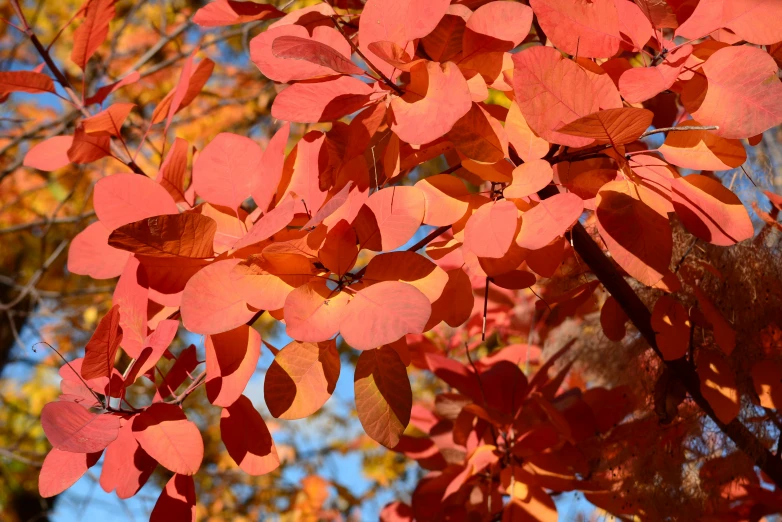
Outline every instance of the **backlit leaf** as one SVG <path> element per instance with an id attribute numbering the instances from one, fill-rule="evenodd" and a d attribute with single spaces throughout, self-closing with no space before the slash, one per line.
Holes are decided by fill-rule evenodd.
<path id="1" fill-rule="evenodd" d="M 245 324 L 232 330 L 222 333 L 206 336 L 206 388 L 207 396 L 213 405 L 227 407 L 234 403 L 242 394 L 256 368 L 260 353 L 261 338 L 259 333 Z"/>
<path id="2" fill-rule="evenodd" d="M 101 320 L 85 348 L 85 355 L 81 370 L 81 374 L 84 379 L 92 379 L 102 377 L 110 378 L 114 365 L 115 356 L 123 337 L 123 331 L 120 325 L 120 308 L 116 303 Z"/>
<path id="3" fill-rule="evenodd" d="M 175 474 L 167 483 L 160 495 L 150 515 L 150 522 L 170 522 L 174 520 L 184 522 L 195 522 L 196 518 L 196 497 L 194 481 L 192 477 L 182 474 Z"/>
<path id="4" fill-rule="evenodd" d="M 716 171 L 732 169 L 740 166 L 747 160 L 747 155 L 741 140 L 721 138 L 709 130 L 690 130 L 692 131 L 669 132 L 664 142 L 658 149 L 663 155 L 666 161 L 680 167 L 697 170 L 709 170 Z M 702 126 L 697 120 L 687 120 L 682 122 L 677 126 Z"/>
<path id="5" fill-rule="evenodd" d="M 666 295 L 662 295 L 657 300 L 652 311 L 651 322 L 652 327 L 655 331 L 657 345 L 665 360 L 674 360 L 685 356 L 690 345 L 690 337 L 691 323 L 689 319 L 689 315 L 683 305 Z"/>
<path id="6" fill-rule="evenodd" d="M 115 230 L 121 226 L 147 218 L 167 214 L 178 214 L 179 210 L 171 197 L 165 189 L 149 178 L 135 174 L 123 173 L 111 175 L 101 179 L 96 183 L 94 191 L 94 206 L 98 217 L 103 225 L 110 230 Z"/>
<path id="7" fill-rule="evenodd" d="M 603 110 L 586 116 L 572 122 L 560 128 L 558 132 L 571 135 L 594 139 L 596 144 L 609 144 L 613 146 L 631 143 L 637 140 L 652 124 L 653 114 L 650 110 L 625 107 L 623 108 Z"/>
<path id="8" fill-rule="evenodd" d="M 100 458 L 102 452 L 86 453 L 74 453 L 52 448 L 46 456 L 42 465 L 38 481 L 38 491 L 42 498 L 49 498 L 59 494 L 66 490 L 82 477 Z"/>
<path id="9" fill-rule="evenodd" d="M 142 449 L 163 466 L 175 473 L 186 475 L 192 475 L 196 473 L 201 464 L 204 451 L 203 439 L 197 426 L 188 420 L 181 408 L 173 404 L 161 403 L 154 403 L 133 419 L 132 430 L 135 437 Z"/>
<path id="10" fill-rule="evenodd" d="M 618 52 L 621 39 L 619 29 L 619 20 L 614 0 L 597 0 L 589 2 L 560 0 L 531 0 L 530 4 L 545 34 L 557 48 L 568 54 L 591 58 L 609 58 Z"/>
<path id="11" fill-rule="evenodd" d="M 241 395 L 233 404 L 222 410 L 220 422 L 221 437 L 230 456 L 245 473 L 254 476 L 262 475 L 271 472 L 279 466 L 280 460 L 273 440 L 266 424 L 261 416 L 247 397 Z"/>
<path id="12" fill-rule="evenodd" d="M 115 6 L 116 0 L 87 0 L 84 19 L 73 34 L 73 46 L 70 59 L 84 71 L 89 60 L 107 37 L 110 23 L 115 14 Z"/>
<path id="13" fill-rule="evenodd" d="M 54 448 L 67 452 L 80 453 L 91 453 L 101 451 L 110 443 L 117 438 L 120 427 L 119 417 L 108 414 L 96 414 L 73 402 L 64 401 L 46 403 L 41 413 L 41 424 L 48 440 Z"/>
<path id="14" fill-rule="evenodd" d="M 522 214 L 522 223 L 516 242 L 520 247 L 533 250 L 546 246 L 555 238 L 564 234 L 576 221 L 580 216 L 583 210 L 583 201 L 577 196 L 571 193 L 562 193 L 541 201 L 532 209 Z"/>
<path id="15" fill-rule="evenodd" d="M 479 257 L 500 258 L 506 254 L 517 234 L 519 222 L 519 213 L 515 205 L 507 200 L 501 200 L 483 205 L 474 213 L 470 217 L 465 227 L 464 247 Z"/>

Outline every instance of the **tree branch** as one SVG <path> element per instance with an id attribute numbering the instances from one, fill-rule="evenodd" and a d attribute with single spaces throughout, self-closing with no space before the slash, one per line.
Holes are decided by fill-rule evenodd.
<path id="1" fill-rule="evenodd" d="M 669 127 L 654 129 L 646 132 L 641 135 L 639 139 L 650 136 L 651 135 L 668 132 L 690 131 L 711 130 L 718 130 L 720 126 L 681 126 L 679 127 Z"/>

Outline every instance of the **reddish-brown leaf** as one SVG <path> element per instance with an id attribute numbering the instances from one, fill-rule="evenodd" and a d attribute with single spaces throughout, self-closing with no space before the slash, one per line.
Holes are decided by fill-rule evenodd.
<path id="1" fill-rule="evenodd" d="M 412 406 L 412 392 L 405 366 L 393 348 L 386 346 L 362 352 L 356 364 L 354 379 L 354 386 L 358 416 L 364 429 L 370 437 L 389 448 L 396 446 L 402 433 L 409 423 Z"/>
<path id="2" fill-rule="evenodd" d="M 655 332 L 657 345 L 665 360 L 674 360 L 685 356 L 690 345 L 690 335 L 691 325 L 687 311 L 683 305 L 666 295 L 662 295 L 658 299 L 653 308 L 651 319 L 651 325 Z"/>
<path id="3" fill-rule="evenodd" d="M 84 379 L 92 379 L 102 377 L 110 378 L 114 365 L 115 356 L 123 337 L 123 330 L 120 326 L 120 306 L 116 303 L 101 320 L 85 348 L 85 355 L 81 370 L 81 374 Z"/>
<path id="4" fill-rule="evenodd" d="M 71 145 L 67 152 L 68 160 L 75 164 L 88 164 L 111 155 L 110 146 L 110 136 L 94 136 L 86 134 L 82 125 L 76 128 Z"/>
<path id="5" fill-rule="evenodd" d="M 188 214 L 164 215 L 152 217 L 122 226 L 111 233 L 108 242 L 110 246 L 137 254 L 153 257 L 207 259 L 215 256 L 213 245 L 217 224 L 212 218 L 199 214 Z"/>
<path id="6" fill-rule="evenodd" d="M 154 403 L 134 418 L 132 425 L 132 432 L 142 449 L 163 466 L 175 473 L 186 475 L 192 475 L 197 472 L 203 458 L 204 446 L 200 431 L 196 425 L 188 420 L 181 408 L 173 404 L 161 403 Z"/>
<path id="7" fill-rule="evenodd" d="M 403 281 L 413 286 L 419 290 L 432 302 L 436 301 L 440 297 L 448 279 L 444 270 L 425 257 L 414 252 L 404 251 L 398 251 L 379 254 L 370 260 L 366 268 L 363 280 L 371 284 L 382 281 Z"/>
<path id="8" fill-rule="evenodd" d="M 353 268 L 355 264 L 358 254 L 357 239 L 355 231 L 346 220 L 341 220 L 337 224 L 330 228 L 326 236 L 325 240 L 318 253 L 319 260 L 326 268 L 340 277 Z"/>
<path id="9" fill-rule="evenodd" d="M 720 421 L 726 424 L 732 421 L 739 414 L 740 404 L 734 370 L 721 354 L 705 349 L 700 349 L 696 357 L 697 372 L 700 379 L 700 390 Z"/>
<path id="10" fill-rule="evenodd" d="M 358 291 L 345 309 L 340 325 L 340 332 L 348 345 L 358 350 L 367 350 L 392 343 L 407 334 L 422 333 L 431 313 L 431 302 L 420 290 L 409 284 L 396 281 L 383 281 Z"/>
<path id="11" fill-rule="evenodd" d="M 74 453 L 52 448 L 46 456 L 40 471 L 38 482 L 38 491 L 42 498 L 49 498 L 59 494 L 69 488 L 81 478 L 100 458 L 102 452 L 86 453 Z"/>
<path id="12" fill-rule="evenodd" d="M 120 136 L 121 132 L 121 128 L 135 104 L 129 103 L 116 103 L 104 110 L 82 121 L 84 132 L 89 135 L 96 136 Z"/>
<path id="13" fill-rule="evenodd" d="M 604 333 L 609 340 L 616 342 L 622 341 L 626 334 L 626 329 L 625 324 L 628 319 L 627 315 L 615 299 L 610 295 L 604 303 L 601 309 L 600 322 Z"/>
<path id="14" fill-rule="evenodd" d="M 760 403 L 762 407 L 778 410 L 782 409 L 782 366 L 779 362 L 770 360 L 763 360 L 754 364 L 750 372 L 755 390 L 759 398 Z"/>
<path id="15" fill-rule="evenodd" d="M 85 105 L 98 104 L 102 104 L 108 96 L 123 87 L 134 83 L 140 80 L 141 77 L 139 71 L 133 71 L 121 79 L 110 84 L 98 88 L 94 95 L 88 97 L 85 101 Z"/>
<path id="16" fill-rule="evenodd" d="M 679 218 L 690 233 L 701 239 L 720 246 L 729 246 L 752 237 L 754 230 L 746 208 L 735 194 L 723 186 L 720 182 L 702 175 L 694 174 L 671 180 L 673 206 Z"/>
<path id="17" fill-rule="evenodd" d="M 331 396 L 334 391 L 340 371 L 340 362 L 335 340 L 313 343 L 293 341 L 277 353 L 266 374 L 264 385 L 264 396 L 270 412 L 274 417 L 291 420 L 305 418 L 319 410 Z"/>
<path id="18" fill-rule="evenodd" d="M 63 451 L 77 453 L 91 453 L 101 451 L 110 443 L 117 438 L 120 427 L 119 417 L 109 414 L 95 414 L 76 403 L 68 401 L 49 402 L 44 406 L 41 413 L 41 424 L 46 436 L 53 447 Z"/>
<path id="19" fill-rule="evenodd" d="M 194 479 L 190 476 L 179 474 L 175 474 L 167 483 L 160 495 L 150 515 L 150 522 L 196 522 L 196 497 Z"/>
<path id="20" fill-rule="evenodd" d="M 280 58 L 306 61 L 323 66 L 339 74 L 358 75 L 364 74 L 364 70 L 357 66 L 347 57 L 328 45 L 314 40 L 297 36 L 278 36 L 272 43 L 272 52 L 274 56 Z"/>
<path id="21" fill-rule="evenodd" d="M 254 476 L 262 475 L 271 472 L 279 466 L 280 462 L 275 445 L 268 428 L 261 416 L 248 398 L 242 395 L 230 406 L 222 410 L 220 424 L 221 437 L 231 458 L 235 461 L 244 472 Z"/>
<path id="22" fill-rule="evenodd" d="M 116 0 L 87 0 L 84 19 L 74 33 L 73 38 L 74 43 L 70 59 L 84 71 L 89 60 L 107 37 L 110 23 L 115 14 L 115 6 Z"/>
<path id="23" fill-rule="evenodd" d="M 578 119 L 558 129 L 558 132 L 571 135 L 594 139 L 596 144 L 610 144 L 614 146 L 631 143 L 637 140 L 651 125 L 654 114 L 650 110 L 625 107 L 622 108 L 603 110 Z"/>
<path id="24" fill-rule="evenodd" d="M 497 119 L 490 114 L 478 104 L 472 104 L 470 110 L 456 122 L 446 136 L 460 154 L 474 161 L 485 163 L 495 163 L 503 160 L 508 154 L 508 138 L 502 126 Z"/>
<path id="25" fill-rule="evenodd" d="M 206 339 L 206 388 L 207 396 L 211 403 L 217 406 L 227 407 L 234 403 L 242 394 L 250 378 L 255 371 L 260 354 L 261 338 L 259 333 L 248 325 L 244 324 L 232 330 L 220 334 L 208 335 Z"/>

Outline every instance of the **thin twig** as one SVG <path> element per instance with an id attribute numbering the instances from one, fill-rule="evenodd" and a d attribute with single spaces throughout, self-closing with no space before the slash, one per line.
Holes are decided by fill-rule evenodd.
<path id="1" fill-rule="evenodd" d="M 681 126 L 677 127 L 669 127 L 654 129 L 646 132 L 641 135 L 639 139 L 655 134 L 668 132 L 691 131 L 714 130 L 718 130 L 720 126 Z"/>

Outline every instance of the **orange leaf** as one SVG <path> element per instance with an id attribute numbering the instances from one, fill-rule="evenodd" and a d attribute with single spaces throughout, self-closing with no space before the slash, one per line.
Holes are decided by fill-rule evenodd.
<path id="1" fill-rule="evenodd" d="M 403 281 L 420 290 L 432 303 L 440 297 L 447 282 L 448 277 L 444 270 L 425 257 L 414 252 L 403 251 L 380 254 L 371 259 L 366 268 L 363 280 L 369 283 L 384 281 Z"/>
<path id="2" fill-rule="evenodd" d="M 189 105 L 201 91 L 203 87 L 209 79 L 214 68 L 214 62 L 208 58 L 201 60 L 193 71 L 193 62 L 198 48 L 196 48 L 187 59 L 181 73 L 176 87 L 165 96 L 156 106 L 152 116 L 152 123 L 156 124 L 166 119 L 165 132 L 167 131 L 172 119 L 175 114 Z"/>
<path id="3" fill-rule="evenodd" d="M 656 96 L 663 91 L 669 89 L 674 83 L 685 66 L 687 61 L 691 54 L 693 49 L 691 45 L 683 45 L 666 56 L 662 63 L 653 67 L 638 67 L 629 69 L 622 73 L 618 82 L 618 88 L 624 99 L 631 103 L 643 102 Z"/>
<path id="4" fill-rule="evenodd" d="M 55 91 L 53 80 L 48 76 L 42 73 L 33 71 L 5 71 L 0 73 L 0 97 L 4 96 L 12 92 L 41 93 L 47 92 L 54 93 Z"/>
<path id="5" fill-rule="evenodd" d="M 135 104 L 127 103 L 116 103 L 104 110 L 86 119 L 82 123 L 84 131 L 87 135 L 99 136 L 120 136 L 121 132 L 121 127 Z"/>
<path id="6" fill-rule="evenodd" d="M 519 224 L 519 213 L 516 207 L 511 201 L 501 200 L 483 205 L 474 213 L 470 217 L 465 226 L 464 239 L 464 247 L 479 257 L 492 258 L 501 258 L 507 253 L 517 233 Z"/>
<path id="7" fill-rule="evenodd" d="M 727 425 L 739 414 L 740 404 L 734 372 L 730 365 L 720 354 L 704 349 L 700 349 L 696 358 L 697 373 L 700 379 L 700 390 L 704 397 L 715 412 L 718 419 Z"/>
<path id="8" fill-rule="evenodd" d="M 469 277 L 460 267 L 447 271 L 448 280 L 440 296 L 432 305 L 432 313 L 426 328 L 436 326 L 441 321 L 445 321 L 448 325 L 455 328 L 465 323 L 472 313 L 474 302 L 474 297 Z"/>
<path id="9" fill-rule="evenodd" d="M 340 332 L 348 345 L 359 350 L 368 350 L 383 345 L 392 343 L 407 334 L 422 334 L 431 313 L 431 302 L 420 290 L 409 284 L 396 281 L 383 281 L 358 291 L 345 309 L 340 325 Z"/>
<path id="10" fill-rule="evenodd" d="M 690 338 L 691 324 L 687 310 L 678 302 L 666 295 L 661 295 L 654 306 L 651 318 L 651 325 L 655 332 L 657 345 L 665 360 L 674 360 L 685 356 L 690 345 Z"/>
<path id="11" fill-rule="evenodd" d="M 67 152 L 67 156 L 70 162 L 77 164 L 85 164 L 94 162 L 107 156 L 111 155 L 110 146 L 110 137 L 106 135 L 104 136 L 93 136 L 86 134 L 82 125 L 76 128 L 71 146 Z"/>
<path id="12" fill-rule="evenodd" d="M 284 306 L 284 312 L 286 327 L 286 333 L 292 338 L 300 341 L 313 342 L 325 341 L 338 333 L 340 324 L 345 308 L 350 300 L 346 292 L 336 292 L 328 288 L 324 280 L 317 279 L 299 287 L 288 294 Z"/>
<path id="13" fill-rule="evenodd" d="M 154 403 L 133 419 L 132 431 L 139 444 L 149 455 L 163 466 L 172 471 L 184 475 L 192 475 L 197 472 L 203 459 L 204 447 L 200 431 L 196 425 L 188 420 L 181 408 L 173 404 L 163 403 Z"/>
<path id="14" fill-rule="evenodd" d="M 231 458 L 235 461 L 244 472 L 254 476 L 263 475 L 272 471 L 279 467 L 280 461 L 275 445 L 268 428 L 262 417 L 247 397 L 242 394 L 235 403 L 222 410 L 220 424 L 221 437 Z"/>
<path id="15" fill-rule="evenodd" d="M 326 268 L 340 277 L 353 268 L 357 258 L 358 253 L 356 233 L 347 221 L 342 220 L 329 229 L 323 244 L 318 252 L 319 259 Z"/>
<path id="16" fill-rule="evenodd" d="M 272 108 L 272 117 L 291 122 L 308 123 L 325 122 L 337 120 L 366 106 L 371 103 L 372 87 L 360 80 L 350 76 L 341 76 L 332 80 L 310 83 L 295 83 L 284 90 L 275 98 Z"/>
<path id="17" fill-rule="evenodd" d="M 536 193 L 548 185 L 553 179 L 553 170 L 551 166 L 547 161 L 539 159 L 534 159 L 516 167 L 513 171 L 513 182 L 503 190 L 503 194 L 506 198 L 513 199 L 518 199 L 526 197 Z"/>
<path id="18" fill-rule="evenodd" d="M 713 330 L 714 338 L 717 344 L 728 357 L 736 347 L 736 332 L 723 315 L 700 288 L 694 286 L 694 292 L 703 313 L 711 325 Z"/>
<path id="19" fill-rule="evenodd" d="M 657 283 L 668 273 L 673 249 L 672 233 L 667 214 L 661 213 L 655 206 L 655 192 L 642 186 L 636 186 L 627 181 L 615 181 L 605 184 L 595 199 L 597 227 L 613 259 L 632 276 L 647 285 L 651 286 Z"/>
<path id="20" fill-rule="evenodd" d="M 526 162 L 542 158 L 549 152 L 549 143 L 538 135 L 530 128 L 521 111 L 516 101 L 512 102 L 507 115 L 504 128 L 508 138 L 509 142 L 513 147 L 518 155 Z"/>
<path id="21" fill-rule="evenodd" d="M 465 57 L 480 53 L 496 51 L 510 51 L 522 42 L 528 34 L 532 24 L 533 12 L 528 6 L 519 3 L 494 1 L 481 6 L 468 18 L 463 39 L 463 53 Z"/>
<path id="22" fill-rule="evenodd" d="M 782 40 L 782 29 L 776 21 L 782 16 L 782 11 L 779 3 L 774 0 L 745 0 L 735 1 L 713 0 L 703 0 L 695 6 L 695 11 L 676 29 L 676 36 L 681 36 L 688 39 L 701 38 L 721 28 L 726 28 L 737 35 L 738 39 L 760 45 L 769 45 Z"/>
<path id="23" fill-rule="evenodd" d="M 298 254 L 278 253 L 268 253 L 257 256 L 252 256 L 247 260 L 236 266 L 231 275 L 234 286 L 239 293 L 248 304 L 258 309 L 276 310 L 282 308 L 288 295 L 296 288 L 308 283 L 316 270 L 313 266 L 312 259 Z"/>
<path id="24" fill-rule="evenodd" d="M 188 169 L 188 143 L 186 140 L 176 137 L 172 147 L 168 152 L 165 159 L 161 165 L 155 180 L 157 182 L 166 189 L 176 203 L 185 202 L 190 198 L 186 198 L 185 189 L 185 179 Z"/>
<path id="25" fill-rule="evenodd" d="M 435 226 L 444 226 L 449 225 L 461 219 L 470 207 L 467 198 L 469 191 L 462 180 L 455 176 L 444 174 L 439 174 L 419 180 L 415 185 L 423 193 L 425 201 L 425 211 L 422 223 Z"/>
<path id="26" fill-rule="evenodd" d="M 564 59 L 558 51 L 552 48 L 539 46 L 525 49 L 513 55 L 514 70 L 513 85 L 516 100 L 529 127 L 539 136 L 549 142 L 575 147 L 585 146 L 591 143 L 590 139 L 562 134 L 554 130 L 579 118 L 595 112 L 600 108 L 594 96 L 593 85 L 585 71 L 574 62 Z"/>
<path id="27" fill-rule="evenodd" d="M 470 110 L 455 123 L 452 129 L 448 132 L 447 136 L 460 154 L 475 161 L 486 163 L 495 163 L 503 160 L 508 154 L 508 139 L 501 124 L 485 110 L 477 104 L 472 104 Z"/>
<path id="28" fill-rule="evenodd" d="M 267 210 L 275 194 L 281 178 L 285 156 L 285 150 L 290 132 L 290 124 L 286 123 L 279 128 L 269 142 L 263 153 L 261 164 L 261 170 L 262 174 L 257 182 L 251 189 L 251 194 L 258 207 L 263 211 Z"/>
<path id="29" fill-rule="evenodd" d="M 331 396 L 334 391 L 340 371 L 340 361 L 336 346 L 336 341 L 332 340 L 318 343 L 305 343 L 293 341 L 277 353 L 273 362 L 267 371 L 264 383 L 264 396 L 272 417 L 290 420 L 305 418 L 319 410 Z"/>
<path id="30" fill-rule="evenodd" d="M 740 140 L 722 138 L 707 130 L 690 130 L 692 131 L 669 132 L 664 143 L 657 149 L 669 163 L 689 169 L 718 171 L 732 169 L 740 166 L 747 160 L 747 154 Z M 677 126 L 702 126 L 697 120 L 687 120 L 678 124 Z"/>
<path id="31" fill-rule="evenodd" d="M 108 229 L 113 231 L 121 226 L 148 218 L 165 214 L 179 214 L 179 210 L 171 197 L 165 189 L 149 178 L 135 174 L 121 173 L 102 178 L 96 183 L 94 191 L 94 205 L 96 213 L 102 224 Z"/>
<path id="32" fill-rule="evenodd" d="M 83 21 L 73 34 L 74 43 L 70 59 L 84 71 L 89 60 L 107 37 L 110 23 L 115 14 L 115 6 L 116 0 L 87 0 L 86 5 L 85 16 Z"/>
<path id="33" fill-rule="evenodd" d="M 202 27 L 214 27 L 231 25 L 259 20 L 265 20 L 279 18 L 286 14 L 271 5 L 247 1 L 231 0 L 214 0 L 198 10 L 193 17 L 193 22 Z"/>
<path id="34" fill-rule="evenodd" d="M 29 167 L 49 172 L 57 170 L 69 164 L 70 160 L 68 156 L 68 151 L 71 147 L 73 143 L 73 136 L 55 136 L 55 137 L 47 139 L 33 146 L 25 155 L 23 165 Z"/>
<path id="35" fill-rule="evenodd" d="M 251 138 L 229 133 L 219 133 L 200 153 L 193 166 L 193 186 L 197 194 L 213 204 L 226 206 L 234 210 L 250 196 L 257 182 L 263 155 L 262 149 Z"/>
<path id="36" fill-rule="evenodd" d="M 651 125 L 654 114 L 646 109 L 625 107 L 599 111 L 576 120 L 558 129 L 557 132 L 594 139 L 596 144 L 610 144 L 614 146 L 631 143 L 637 140 Z"/>
<path id="37" fill-rule="evenodd" d="M 454 126 L 472 107 L 472 101 L 468 84 L 458 67 L 449 61 L 443 64 L 428 61 L 415 66 L 410 73 L 411 81 L 406 87 L 404 96 L 391 99 L 389 119 L 391 130 L 404 142 L 415 145 L 426 144 L 443 136 L 451 130 Z"/>
<path id="38" fill-rule="evenodd" d="M 383 347 L 362 352 L 356 364 L 354 379 L 354 385 L 358 417 L 367 434 L 381 444 L 389 448 L 396 446 L 402 433 L 409 423 L 412 406 L 412 392 L 405 366 L 393 348 Z"/>
<path id="39" fill-rule="evenodd" d="M 522 223 L 516 242 L 520 247 L 532 250 L 544 247 L 557 237 L 563 235 L 579 218 L 583 210 L 583 201 L 577 196 L 571 193 L 561 193 L 542 201 L 532 209 L 522 214 Z"/>
<path id="40" fill-rule="evenodd" d="M 422 191 L 415 187 L 403 186 L 394 186 L 378 190 L 368 198 L 366 203 L 353 222 L 361 247 L 377 251 L 388 251 L 397 249 L 411 239 L 415 234 L 422 222 L 425 210 L 425 199 Z"/>
<path id="41" fill-rule="evenodd" d="M 106 449 L 100 477 L 100 484 L 103 490 L 109 493 L 115 490 L 119 498 L 126 499 L 134 496 L 150 477 L 157 466 L 157 462 L 148 455 L 139 445 L 132 431 L 132 420 L 128 419 L 122 427 L 117 438 Z"/>
<path id="42" fill-rule="evenodd" d="M 702 175 L 693 174 L 671 180 L 673 206 L 678 216 L 688 231 L 697 237 L 713 244 L 721 246 L 729 246 L 752 237 L 755 232 L 746 209 L 737 196 L 718 181 Z"/>
<path id="43" fill-rule="evenodd" d="M 232 330 L 222 333 L 206 336 L 206 388 L 207 396 L 211 403 L 217 406 L 227 407 L 234 403 L 242 394 L 255 370 L 260 354 L 261 339 L 259 333 L 248 325 L 244 324 Z"/>
<path id="44" fill-rule="evenodd" d="M 614 0 L 595 0 L 591 2 L 573 2 L 565 0 L 531 0 L 530 4 L 543 31 L 555 46 L 565 53 L 589 58 L 608 58 L 617 53 L 621 40 L 618 14 Z"/>
<path id="45" fill-rule="evenodd" d="M 75 236 L 69 247 L 67 267 L 69 272 L 81 275 L 87 275 L 95 279 L 108 279 L 120 276 L 131 254 L 127 252 L 108 246 L 108 240 L 110 232 L 100 221 L 95 221 Z"/>

